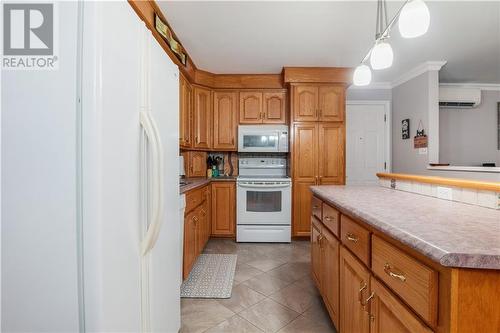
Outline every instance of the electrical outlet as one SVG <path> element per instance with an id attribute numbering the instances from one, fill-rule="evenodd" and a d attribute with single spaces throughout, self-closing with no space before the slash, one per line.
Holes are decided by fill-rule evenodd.
<path id="1" fill-rule="evenodd" d="M 419 152 L 420 155 L 427 155 L 428 151 L 428 149 L 426 148 L 419 148 L 418 152 Z"/>
<path id="2" fill-rule="evenodd" d="M 437 197 L 443 199 L 448 200 L 452 200 L 452 189 L 448 187 L 445 187 L 437 186 Z"/>

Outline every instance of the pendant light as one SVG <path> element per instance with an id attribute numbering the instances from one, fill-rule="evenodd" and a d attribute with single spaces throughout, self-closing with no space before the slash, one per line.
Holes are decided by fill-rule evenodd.
<path id="1" fill-rule="evenodd" d="M 385 69 L 391 67 L 393 62 L 393 52 L 390 44 L 384 41 L 381 41 L 376 43 L 376 44 L 372 50 L 370 58 L 370 62 L 372 69 L 377 70 Z"/>
<path id="2" fill-rule="evenodd" d="M 421 36 L 427 32 L 430 22 L 430 16 L 428 8 L 423 0 L 407 0 L 400 8 L 394 17 L 387 24 L 387 10 L 385 0 L 377 0 L 377 7 L 376 33 L 374 46 L 369 50 L 359 65 L 355 70 L 353 76 L 353 83 L 357 86 L 363 86 L 367 85 L 371 82 L 372 74 L 370 68 L 365 63 L 369 57 L 372 69 L 377 70 L 388 68 L 392 65 L 394 57 L 391 45 L 388 42 L 390 31 L 395 22 L 399 19 L 399 28 L 401 35 L 405 38 L 411 38 Z"/>
<path id="3" fill-rule="evenodd" d="M 430 24 L 430 15 L 429 10 L 427 6 L 424 1 L 420 0 L 410 0 L 402 9 L 399 18 L 399 30 L 403 38 L 413 38 L 421 36 L 427 32 Z"/>
<path id="4" fill-rule="evenodd" d="M 353 81 L 354 85 L 359 86 L 365 86 L 369 84 L 370 84 L 372 76 L 370 68 L 366 65 L 365 64 L 361 64 L 354 70 Z"/>
<path id="5" fill-rule="evenodd" d="M 385 69 L 391 67 L 393 62 L 393 54 L 392 47 L 385 41 L 389 38 L 388 34 L 385 34 L 388 26 L 387 21 L 387 11 L 386 4 L 385 0 L 378 0 L 377 6 L 377 10 L 376 31 L 375 38 L 376 42 L 371 52 L 370 58 L 370 62 L 372 69 L 377 70 Z"/>

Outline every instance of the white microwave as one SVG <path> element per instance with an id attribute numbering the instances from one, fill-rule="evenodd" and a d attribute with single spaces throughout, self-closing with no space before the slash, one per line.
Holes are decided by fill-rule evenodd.
<path id="1" fill-rule="evenodd" d="M 238 152 L 288 152 L 288 142 L 289 138 L 288 134 L 289 130 L 288 126 L 284 125 L 240 125 L 238 128 Z"/>

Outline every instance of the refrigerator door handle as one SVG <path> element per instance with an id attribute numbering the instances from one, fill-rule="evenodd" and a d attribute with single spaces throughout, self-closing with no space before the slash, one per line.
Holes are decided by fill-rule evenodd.
<path id="1" fill-rule="evenodd" d="M 156 124 L 149 112 L 140 112 L 140 122 L 145 131 L 148 141 L 152 143 L 151 147 L 153 166 L 153 178 L 152 182 L 155 189 L 153 192 L 153 216 L 145 236 L 141 243 L 141 251 L 143 256 L 147 254 L 154 246 L 159 235 L 163 218 L 163 181 L 163 151 L 158 129 Z"/>

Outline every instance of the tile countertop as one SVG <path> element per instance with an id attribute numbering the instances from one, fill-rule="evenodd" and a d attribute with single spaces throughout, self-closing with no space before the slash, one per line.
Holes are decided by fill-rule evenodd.
<path id="1" fill-rule="evenodd" d="M 359 219 L 380 231 L 412 248 L 444 266 L 468 268 L 489 269 L 500 269 L 500 210 L 492 209 L 429 197 L 422 195 L 389 189 L 377 186 L 314 186 L 310 188 L 314 194 L 347 214 Z"/>
<path id="2" fill-rule="evenodd" d="M 200 187 L 202 187 L 212 182 L 223 181 L 235 181 L 237 176 L 219 176 L 221 177 L 205 178 L 186 178 L 185 181 L 189 182 L 188 184 L 180 186 L 180 194 L 182 194 Z"/>

